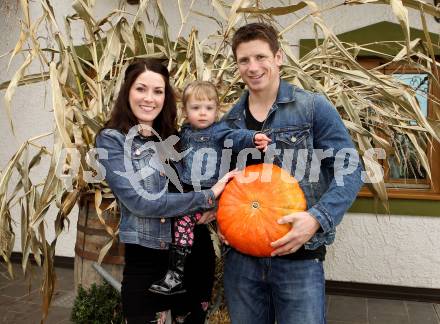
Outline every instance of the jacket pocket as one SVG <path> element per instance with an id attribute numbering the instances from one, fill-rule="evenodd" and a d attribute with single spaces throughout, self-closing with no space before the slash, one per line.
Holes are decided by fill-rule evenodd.
<path id="1" fill-rule="evenodd" d="M 310 126 L 305 126 L 303 127 L 287 127 L 273 130 L 273 139 L 278 149 L 304 148 L 306 147 L 306 141 L 310 134 Z"/>
<path id="2" fill-rule="evenodd" d="M 160 228 L 159 222 L 158 219 L 145 217 L 141 217 L 143 218 L 138 218 L 138 225 L 137 232 L 138 230 L 138 235 L 144 239 L 159 238 Z"/>
<path id="3" fill-rule="evenodd" d="M 271 136 L 278 151 L 274 158 L 274 163 L 286 170 L 300 182 L 304 179 L 307 172 L 310 167 L 309 163 L 312 151 L 310 140 L 310 125 L 286 127 L 273 130 Z"/>
<path id="4" fill-rule="evenodd" d="M 138 226 L 137 233 L 138 231 L 138 236 L 145 240 L 152 241 L 156 241 L 160 242 L 171 243 L 172 238 L 171 231 L 171 223 L 169 219 L 165 220 L 165 222 L 163 218 L 151 218 L 146 217 L 142 218 L 138 218 Z"/>

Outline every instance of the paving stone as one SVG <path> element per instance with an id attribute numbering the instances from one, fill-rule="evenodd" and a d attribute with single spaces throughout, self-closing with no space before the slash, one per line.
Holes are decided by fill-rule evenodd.
<path id="1" fill-rule="evenodd" d="M 30 294 L 31 293 L 36 290 L 33 285 L 31 288 L 28 284 L 20 283 L 13 283 L 9 285 L 8 285 L 1 289 L 0 290 L 0 295 L 6 296 L 9 297 L 23 297 Z"/>
<path id="2" fill-rule="evenodd" d="M 39 323 L 41 317 L 39 312 L 35 312 L 27 313 L 9 311 L 4 314 L 2 319 L 2 323 L 9 324 L 28 324 Z"/>
<path id="3" fill-rule="evenodd" d="M 24 281 L 22 282 L 31 283 L 32 285 L 32 286 L 37 288 L 41 287 L 41 286 L 43 282 L 43 277 L 41 271 L 42 270 L 36 270 L 32 269 L 31 272 L 28 272 L 25 278 L 21 279 Z"/>
<path id="4" fill-rule="evenodd" d="M 385 313 L 388 314 L 407 315 L 407 310 L 404 301 L 400 300 L 394 300 L 382 299 L 370 298 L 367 300 L 368 310 L 368 316 L 372 315 L 381 314 Z"/>
<path id="5" fill-rule="evenodd" d="M 329 320 L 325 323 L 330 324 L 361 324 L 365 322 L 355 322 L 341 321 L 337 321 Z"/>
<path id="6" fill-rule="evenodd" d="M 13 263 L 12 266 L 14 277 L 15 280 L 20 280 L 24 278 L 24 275 L 21 264 L 15 263 Z"/>
<path id="7" fill-rule="evenodd" d="M 42 311 L 40 307 L 35 308 L 36 304 L 32 310 L 29 306 L 23 305 L 23 311 L 7 311 L 3 316 L 1 323 L 16 324 L 33 324 L 31 323 L 39 324 L 42 318 Z M 70 317 L 71 309 L 63 307 L 51 306 L 49 310 L 48 316 L 45 321 L 46 324 L 57 324 L 62 322 L 69 323 Z"/>
<path id="8" fill-rule="evenodd" d="M 72 324 L 71 319 L 70 321 L 70 317 L 58 323 L 59 324 Z"/>
<path id="9" fill-rule="evenodd" d="M 26 313 L 32 313 L 41 311 L 41 305 L 39 304 L 35 304 L 24 302 L 25 301 L 16 300 L 15 302 L 10 305 L 9 304 L 8 311 Z"/>
<path id="10" fill-rule="evenodd" d="M 14 284 L 19 283 L 31 283 L 32 287 L 40 287 L 42 280 L 41 273 L 41 269 L 35 266 L 28 268 L 26 276 L 24 276 L 21 266 L 15 264 L 13 265 L 14 273 L 14 278 L 11 278 L 8 272 L 4 271 L 0 272 L 0 288 L 4 288 L 4 286 L 14 283 Z"/>
<path id="11" fill-rule="evenodd" d="M 1 267 L 2 271 L 0 271 L 0 286 L 11 283 L 17 281 L 19 281 L 23 279 L 23 275 L 21 270 L 13 266 L 13 272 L 14 278 L 12 278 L 6 268 Z M 3 263 L 2 266 L 4 265 Z"/>
<path id="12" fill-rule="evenodd" d="M 67 276 L 65 273 L 62 277 L 57 277 L 57 279 L 55 283 L 55 289 L 60 290 L 72 290 L 74 289 L 74 285 L 73 270 L 70 275 L 71 276 Z"/>
<path id="13" fill-rule="evenodd" d="M 331 296 L 327 318 L 330 321 L 343 321 L 353 323 L 367 323 L 367 299 L 365 298 L 354 297 L 336 296 Z"/>
<path id="14" fill-rule="evenodd" d="M 408 309 L 409 319 L 411 324 L 416 324 L 420 323 L 427 324 L 439 324 L 438 318 L 433 304 L 429 303 L 417 302 L 412 302 L 406 301 L 406 305 Z"/>
<path id="15" fill-rule="evenodd" d="M 40 305 L 42 302 L 42 297 L 40 289 L 35 289 L 31 294 L 18 298 L 18 300 L 16 301 L 29 303 L 33 304 L 37 304 Z"/>
<path id="16" fill-rule="evenodd" d="M 74 302 L 76 295 L 74 291 L 73 290 L 71 291 L 65 292 L 65 294 L 60 296 L 59 297 L 54 299 L 52 305 L 57 306 L 71 308 L 73 307 Z"/>
<path id="17" fill-rule="evenodd" d="M 59 324 L 59 323 L 70 319 L 70 315 L 72 309 L 63 307 L 51 306 L 49 310 L 49 313 L 47 318 L 45 322 L 47 324 Z"/>
<path id="18" fill-rule="evenodd" d="M 11 281 L 11 279 L 9 275 L 6 271 L 0 271 L 0 287 L 6 284 L 9 284 Z"/>
<path id="19" fill-rule="evenodd" d="M 439 323 L 440 324 L 440 304 L 434 304 L 434 309 L 436 314 L 437 320 Z"/>
<path id="20" fill-rule="evenodd" d="M 377 313 L 373 315 L 368 314 L 368 323 L 371 324 L 409 324 L 408 316 L 406 312 L 402 314 L 391 313 L 387 313 L 381 312 L 383 313 Z"/>
<path id="21" fill-rule="evenodd" d="M 50 305 L 66 307 L 70 307 L 74 306 L 72 301 L 71 306 L 67 301 L 65 302 L 58 302 L 57 304 L 57 300 L 61 299 L 67 296 L 67 300 L 70 300 L 73 293 L 73 291 L 56 291 L 53 293 L 52 300 L 52 304 Z M 40 290 L 37 290 L 28 295 L 17 299 L 17 302 L 22 302 L 29 303 L 35 305 L 41 305 L 42 303 L 42 296 Z M 69 306 L 64 306 L 64 304 L 68 305 Z"/>
<path id="22" fill-rule="evenodd" d="M 6 305 L 10 305 L 15 302 L 17 298 L 16 297 L 12 297 L 0 295 L 0 306 Z"/>
<path id="23" fill-rule="evenodd" d="M 73 276 L 74 274 L 73 269 L 69 268 L 56 268 L 55 271 L 58 278 L 72 278 L 72 282 L 73 280 Z"/>
<path id="24" fill-rule="evenodd" d="M 30 277 L 32 278 L 32 282 L 37 281 L 37 285 L 41 282 L 42 278 L 41 274 L 43 273 L 43 269 L 40 267 L 34 264 L 27 267 L 26 272 L 26 276 L 24 275 L 23 270 L 21 266 L 21 264 L 13 263 L 12 266 L 13 271 L 14 275 L 14 279 L 12 280 L 22 281 L 26 280 L 28 281 Z M 10 277 L 6 267 L 3 262 L 1 269 L 0 274 L 0 282 L 6 277 L 8 281 L 11 281 L 11 277 Z"/>

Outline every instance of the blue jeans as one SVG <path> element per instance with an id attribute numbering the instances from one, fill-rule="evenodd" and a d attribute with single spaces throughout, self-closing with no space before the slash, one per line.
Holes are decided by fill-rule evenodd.
<path id="1" fill-rule="evenodd" d="M 276 319 L 277 324 L 325 324 L 325 281 L 322 261 L 316 259 L 306 260 L 290 260 L 278 258 L 258 258 L 245 255 L 231 249 L 225 256 L 224 285 L 227 305 L 232 324 L 273 324 Z"/>

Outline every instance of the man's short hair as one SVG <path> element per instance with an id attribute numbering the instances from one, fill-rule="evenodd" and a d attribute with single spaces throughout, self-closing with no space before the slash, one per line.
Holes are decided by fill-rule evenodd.
<path id="1" fill-rule="evenodd" d="M 256 40 L 260 40 L 268 43 L 273 54 L 275 55 L 278 50 L 279 50 L 280 46 L 278 39 L 278 34 L 276 30 L 273 26 L 263 23 L 250 23 L 239 28 L 235 33 L 232 39 L 232 49 L 234 57 L 236 58 L 236 51 L 238 46 L 242 43 L 251 41 Z"/>

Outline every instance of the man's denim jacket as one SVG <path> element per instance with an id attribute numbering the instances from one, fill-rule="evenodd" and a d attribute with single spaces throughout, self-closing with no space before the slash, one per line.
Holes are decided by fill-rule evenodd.
<path id="1" fill-rule="evenodd" d="M 274 155 L 273 163 L 283 168 L 283 160 L 292 175 L 296 177 L 306 197 L 308 212 L 317 219 L 322 228 L 305 244 L 305 249 L 314 249 L 323 244 L 330 244 L 334 241 L 336 225 L 340 223 L 344 214 L 354 200 L 362 184 L 361 175 L 362 167 L 350 136 L 335 108 L 324 96 L 303 90 L 281 80 L 276 100 L 270 109 L 267 118 L 264 122 L 262 132 L 271 138 L 271 149 L 275 143 L 277 149 L 281 149 L 278 155 Z M 246 128 L 245 121 L 245 106 L 248 101 L 248 91 L 242 95 L 239 101 L 223 119 L 229 127 L 241 129 Z M 317 156 L 324 157 L 331 152 L 331 156 L 323 158 L 319 167 Z M 344 175 L 346 169 L 349 174 Z"/>
<path id="2" fill-rule="evenodd" d="M 182 160 L 181 181 L 187 184 L 192 185 L 196 188 L 203 187 L 212 187 L 218 180 L 220 174 L 228 171 L 229 163 L 226 166 L 225 170 L 220 171 L 222 152 L 223 148 L 231 148 L 234 153 L 238 153 L 241 149 L 255 147 L 253 139 L 257 132 L 245 129 L 232 129 L 224 123 L 215 123 L 204 129 L 194 129 L 188 124 L 183 124 L 180 134 L 181 145 L 184 151 L 189 150 Z"/>
<path id="3" fill-rule="evenodd" d="M 99 161 L 106 170 L 106 181 L 117 199 L 120 208 L 121 220 L 119 231 L 120 240 L 125 243 L 131 243 L 157 249 L 165 249 L 172 240 L 170 219 L 177 216 L 212 209 L 215 205 L 215 197 L 212 190 L 204 190 L 200 192 L 172 193 L 167 192 L 168 181 L 158 154 L 156 142 L 149 142 L 140 135 L 134 136 L 131 140 L 127 140 L 128 136 L 115 129 L 103 129 L 96 139 L 96 144 L 99 154 Z"/>

